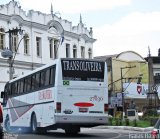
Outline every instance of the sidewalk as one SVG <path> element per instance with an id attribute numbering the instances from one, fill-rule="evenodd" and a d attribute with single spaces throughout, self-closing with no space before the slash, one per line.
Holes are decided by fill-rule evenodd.
<path id="1" fill-rule="evenodd" d="M 142 128 L 138 127 L 126 126 L 98 126 L 93 128 L 100 129 L 117 129 L 126 130 L 135 131 L 148 132 L 153 130 L 155 128 L 153 127 Z"/>

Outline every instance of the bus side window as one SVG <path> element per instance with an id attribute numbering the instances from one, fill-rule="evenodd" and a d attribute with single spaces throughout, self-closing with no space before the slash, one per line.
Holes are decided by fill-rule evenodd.
<path id="1" fill-rule="evenodd" d="M 31 76 L 30 76 L 26 78 L 26 83 L 27 83 L 26 87 L 26 91 L 29 92 L 31 91 Z"/>
<path id="2" fill-rule="evenodd" d="M 48 86 L 49 85 L 50 75 L 50 71 L 49 67 L 46 71 L 46 77 L 45 75 L 46 80 L 45 78 L 45 84 L 44 82 L 45 86 Z"/>
<path id="3" fill-rule="evenodd" d="M 7 96 L 10 96 L 11 94 L 11 84 L 9 84 L 8 87 L 7 91 L 8 89 L 7 93 Z"/>
<path id="4" fill-rule="evenodd" d="M 11 95 L 14 95 L 16 91 L 16 85 L 14 81 L 11 85 Z"/>
<path id="5" fill-rule="evenodd" d="M 36 85 L 35 84 L 36 91 L 39 87 L 40 83 L 40 72 L 36 73 L 36 83 L 35 81 Z"/>
<path id="6" fill-rule="evenodd" d="M 17 94 L 21 93 L 20 92 L 20 89 L 21 83 L 19 80 L 17 83 Z"/>
<path id="7" fill-rule="evenodd" d="M 54 66 L 50 68 L 50 85 L 55 85 L 55 75 L 56 67 Z"/>
<path id="8" fill-rule="evenodd" d="M 15 85 L 15 91 L 14 95 L 17 95 L 18 93 L 18 82 L 16 80 Z"/>
<path id="9" fill-rule="evenodd" d="M 7 83 L 5 86 L 4 91 L 1 95 L 3 94 L 3 101 L 2 105 L 5 106 L 6 106 L 8 97 L 10 91 L 9 88 L 10 84 Z"/>
<path id="10" fill-rule="evenodd" d="M 44 70 L 40 72 L 40 87 L 44 87 L 45 79 L 45 72 L 46 74 L 45 70 Z"/>
<path id="11" fill-rule="evenodd" d="M 21 84 L 20 89 L 20 93 L 23 93 L 24 85 L 24 79 L 20 80 Z"/>
<path id="12" fill-rule="evenodd" d="M 36 88 L 36 75 L 34 73 L 31 78 L 32 82 L 31 86 L 31 90 L 35 90 Z"/>
<path id="13" fill-rule="evenodd" d="M 24 82 L 24 88 L 23 92 L 25 93 L 27 89 L 27 81 L 25 77 Z"/>

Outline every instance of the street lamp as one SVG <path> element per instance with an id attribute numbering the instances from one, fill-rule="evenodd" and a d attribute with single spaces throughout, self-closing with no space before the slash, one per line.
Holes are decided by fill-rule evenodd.
<path id="1" fill-rule="evenodd" d="M 19 29 L 17 28 L 11 30 L 9 29 L 10 30 L 4 33 L 9 33 L 9 49 L 7 48 L 4 49 L 1 54 L 3 56 L 1 57 L 8 58 L 9 64 L 9 78 L 10 80 L 13 79 L 13 66 L 15 57 L 17 53 L 17 51 L 21 42 L 25 37 L 25 35 L 22 37 L 18 44 L 16 48 L 14 58 L 13 56 L 13 52 L 12 39 L 12 35 L 18 35 L 18 32 L 21 36 L 23 33 L 23 29 L 22 31 L 20 27 Z"/>

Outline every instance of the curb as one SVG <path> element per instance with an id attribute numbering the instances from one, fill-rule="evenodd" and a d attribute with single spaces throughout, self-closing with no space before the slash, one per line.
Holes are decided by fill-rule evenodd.
<path id="1" fill-rule="evenodd" d="M 128 130 L 135 131 L 148 132 L 153 130 L 155 128 L 153 127 L 142 128 L 138 127 L 126 126 L 98 126 L 93 128 L 98 129 L 115 129 Z"/>

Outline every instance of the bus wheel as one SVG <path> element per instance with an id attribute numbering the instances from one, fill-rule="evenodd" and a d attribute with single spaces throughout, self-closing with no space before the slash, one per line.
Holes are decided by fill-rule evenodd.
<path id="1" fill-rule="evenodd" d="M 36 115 L 34 113 L 31 118 L 31 132 L 33 133 L 37 133 L 38 129 L 37 126 L 37 122 Z"/>
<path id="2" fill-rule="evenodd" d="M 8 115 L 5 120 L 4 124 L 6 131 L 11 132 L 11 129 L 9 117 Z"/>

